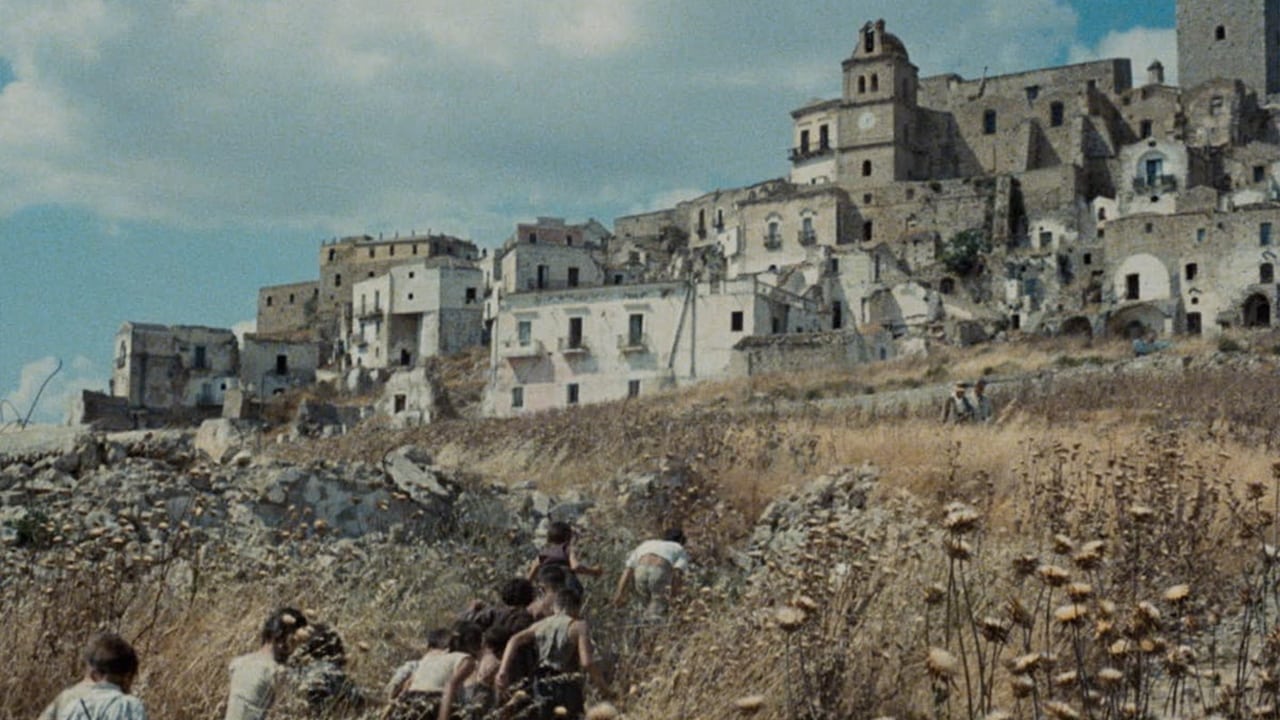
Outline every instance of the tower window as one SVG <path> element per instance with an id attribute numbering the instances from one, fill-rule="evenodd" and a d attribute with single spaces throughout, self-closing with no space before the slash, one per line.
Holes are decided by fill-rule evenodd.
<path id="1" fill-rule="evenodd" d="M 984 110 L 983 121 L 983 133 L 989 135 L 997 133 L 997 112 L 993 109 Z"/>
<path id="2" fill-rule="evenodd" d="M 864 33 L 864 44 L 865 52 L 870 53 L 875 51 L 875 35 L 874 30 L 867 29 Z"/>
<path id="3" fill-rule="evenodd" d="M 870 177 L 872 173 L 872 162 L 869 160 L 864 160 L 861 169 L 861 173 L 863 177 Z"/>
<path id="4" fill-rule="evenodd" d="M 1214 34 L 1215 40 L 1220 41 L 1226 39 L 1226 30 L 1224 25 L 1218 25 L 1215 29 Z"/>
<path id="5" fill-rule="evenodd" d="M 1197 277 L 1198 271 L 1198 265 L 1195 263 L 1186 263 L 1184 270 L 1184 276 L 1187 281 L 1192 281 Z"/>
<path id="6" fill-rule="evenodd" d="M 1058 127 L 1064 125 L 1064 111 L 1065 109 L 1063 103 L 1055 101 L 1050 106 L 1050 123 L 1052 127 Z"/>
<path id="7" fill-rule="evenodd" d="M 828 125 L 823 124 L 819 128 L 819 150 L 827 150 L 829 146 L 829 134 Z"/>
<path id="8" fill-rule="evenodd" d="M 872 74 L 870 77 L 870 88 L 871 92 L 877 92 L 879 88 L 878 74 Z"/>
<path id="9" fill-rule="evenodd" d="M 1140 124 L 1140 139 L 1146 139 L 1152 137 L 1153 127 L 1152 121 L 1148 119 L 1143 119 Z"/>
<path id="10" fill-rule="evenodd" d="M 1135 300 L 1139 299 L 1140 293 L 1140 280 L 1138 274 L 1130 274 L 1125 277 L 1126 288 L 1126 292 L 1125 296 L 1127 300 Z"/>
<path id="11" fill-rule="evenodd" d="M 857 85 L 858 93 L 866 93 L 866 76 L 859 76 Z"/>

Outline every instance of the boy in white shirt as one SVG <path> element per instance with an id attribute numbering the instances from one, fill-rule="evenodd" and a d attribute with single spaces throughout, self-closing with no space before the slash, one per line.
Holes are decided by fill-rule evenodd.
<path id="1" fill-rule="evenodd" d="M 625 570 L 619 581 L 613 600 L 614 604 L 620 606 L 624 603 L 624 597 L 628 584 L 633 585 L 636 594 L 644 605 L 646 619 L 660 619 L 666 615 L 670 600 L 680 593 L 683 583 L 683 575 L 689 568 L 689 557 L 684 547 L 685 537 L 680 528 L 666 530 L 662 539 L 647 540 L 635 548 L 627 558 Z"/>

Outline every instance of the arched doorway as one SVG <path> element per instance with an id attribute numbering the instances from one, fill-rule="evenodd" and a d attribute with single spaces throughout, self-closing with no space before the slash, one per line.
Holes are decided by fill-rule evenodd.
<path id="1" fill-rule="evenodd" d="M 1243 306 L 1243 323 L 1245 327 L 1271 327 L 1271 303 L 1263 294 L 1253 294 L 1246 299 Z"/>
<path id="2" fill-rule="evenodd" d="M 1143 304 L 1128 307 L 1113 315 L 1107 321 L 1107 331 L 1110 336 L 1128 339 L 1136 339 L 1143 338 L 1150 334 L 1163 334 L 1165 315 L 1157 308 L 1150 305 Z"/>
<path id="3" fill-rule="evenodd" d="M 1088 338 L 1092 336 L 1092 325 L 1088 319 L 1082 316 L 1075 316 L 1065 321 L 1061 326 L 1060 331 L 1060 335 L 1067 336 L 1075 336 Z"/>

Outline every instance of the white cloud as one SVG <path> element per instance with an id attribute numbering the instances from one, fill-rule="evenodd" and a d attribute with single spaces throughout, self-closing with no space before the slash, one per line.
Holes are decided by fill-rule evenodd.
<path id="1" fill-rule="evenodd" d="M 17 387 L 5 395 L 0 405 L 0 417 L 3 421 L 0 425 L 5 425 L 24 418 L 31 411 L 31 423 L 52 424 L 65 422 L 73 402 L 84 389 L 104 391 L 106 387 L 106 373 L 100 372 L 92 360 L 80 355 L 63 365 L 55 374 L 58 364 L 58 358 L 50 356 L 27 363 L 20 371 Z M 34 411 L 30 410 L 35 402 Z"/>
<path id="2" fill-rule="evenodd" d="M 1082 62 L 1090 60 L 1109 58 L 1129 58 L 1132 62 L 1135 84 L 1141 85 L 1146 82 L 1148 67 L 1157 59 L 1165 68 L 1165 84 L 1177 85 L 1177 38 L 1175 29 L 1137 27 L 1129 30 L 1109 33 L 1093 47 L 1074 45 L 1070 52 L 1071 62 Z"/>
<path id="3" fill-rule="evenodd" d="M 840 90 L 840 67 L 868 16 L 845 0 L 809 0 L 782 4 L 767 0 L 467 0 L 275 0 L 267 4 L 252 0 L 7 0 L 0 4 L 0 56 L 13 66 L 15 81 L 0 90 L 0 216 L 40 204 L 81 206 L 109 221 L 153 220 L 184 229 L 298 227 L 328 235 L 427 226 L 491 243 L 503 239 L 515 221 L 537 215 L 594 216 L 605 221 L 671 188 L 737 186 L 785 174 L 791 110 L 814 95 L 833 96 Z M 907 0 L 881 9 L 923 74 L 1019 71 L 1052 63 L 1073 45 L 1078 19 L 1067 0 L 976 0 L 969 4 Z"/>

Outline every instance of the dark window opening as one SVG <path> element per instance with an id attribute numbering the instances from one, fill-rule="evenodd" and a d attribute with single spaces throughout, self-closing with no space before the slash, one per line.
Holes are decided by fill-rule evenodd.
<path id="1" fill-rule="evenodd" d="M 1202 317 L 1200 312 L 1192 312 L 1187 314 L 1187 318 L 1186 329 L 1188 334 L 1199 335 L 1202 333 Z"/>
<path id="2" fill-rule="evenodd" d="M 1266 177 L 1266 170 L 1265 166 L 1253 166 L 1253 180 L 1255 183 L 1264 181 Z"/>
<path id="3" fill-rule="evenodd" d="M 744 313 L 741 311 L 733 311 L 731 314 L 731 332 L 742 332 L 744 328 Z"/>
<path id="4" fill-rule="evenodd" d="M 412 355 L 408 349 L 401 349 L 400 354 L 400 365 L 404 367 L 409 367 L 412 363 Z"/>
<path id="5" fill-rule="evenodd" d="M 870 242 L 873 237 L 873 221 L 868 220 L 863 223 L 863 242 Z"/>
<path id="6" fill-rule="evenodd" d="M 638 346 L 643 344 L 644 330 L 644 318 L 643 314 L 632 314 L 629 316 L 628 339 L 628 344 L 633 347 Z"/>
<path id="7" fill-rule="evenodd" d="M 878 92 L 879 88 L 878 74 L 872 74 L 870 77 L 870 92 Z"/>
<path id="8" fill-rule="evenodd" d="M 1259 278 L 1260 284 L 1270 284 L 1275 282 L 1274 265 L 1271 263 L 1264 263 L 1260 265 Z"/>
<path id="9" fill-rule="evenodd" d="M 579 390 L 579 385 L 576 383 L 571 383 L 567 385 L 567 404 L 572 405 L 578 404 L 580 395 Z"/>
<path id="10" fill-rule="evenodd" d="M 1135 300 L 1139 299 L 1140 287 L 1140 276 L 1137 274 L 1128 274 L 1125 279 L 1126 287 L 1125 298 L 1128 300 Z"/>
<path id="11" fill-rule="evenodd" d="M 819 150 L 825 150 L 829 148 L 829 133 L 828 126 L 824 124 L 819 127 Z"/>
<path id="12" fill-rule="evenodd" d="M 1034 102 L 1038 97 L 1040 93 L 1040 87 L 1036 85 L 1025 87 L 1025 91 L 1028 102 Z"/>
<path id="13" fill-rule="evenodd" d="M 535 287 L 538 289 L 545 289 L 548 281 L 549 268 L 545 265 L 539 265 L 536 269 Z"/>
<path id="14" fill-rule="evenodd" d="M 1140 129 L 1139 133 L 1141 139 L 1146 139 L 1151 137 L 1153 133 L 1153 125 L 1152 121 L 1148 119 L 1145 119 L 1140 122 Z"/>
<path id="15" fill-rule="evenodd" d="M 579 287 L 579 268 L 575 267 L 569 267 L 567 274 L 567 282 L 569 287 Z"/>
<path id="16" fill-rule="evenodd" d="M 573 349 L 577 349 L 582 347 L 583 339 L 583 319 L 579 317 L 569 318 L 568 346 Z"/>
<path id="17" fill-rule="evenodd" d="M 800 136 L 800 150 L 801 154 L 807 154 L 809 151 L 809 146 L 810 134 L 808 130 L 802 130 Z M 701 210 L 700 212 L 700 224 L 701 222 Z"/>
<path id="18" fill-rule="evenodd" d="M 284 354 L 278 354 L 276 357 L 276 365 L 275 370 L 277 375 L 284 375 L 288 374 L 288 357 Z"/>
<path id="19" fill-rule="evenodd" d="M 1100 221 L 1105 221 L 1107 218 L 1106 208 L 1098 208 L 1097 219 Z"/>
<path id="20" fill-rule="evenodd" d="M 865 52 L 870 53 L 875 51 L 875 37 L 874 30 L 867 30 L 864 34 L 864 44 Z"/>
<path id="21" fill-rule="evenodd" d="M 268 308 L 273 306 L 273 299 L 271 296 L 267 296 L 265 300 L 265 304 Z"/>
<path id="22" fill-rule="evenodd" d="M 843 304 L 839 301 L 833 301 L 832 306 L 832 329 L 837 330 L 842 329 L 844 320 L 843 315 Z"/>
<path id="23" fill-rule="evenodd" d="M 394 405 L 393 412 L 397 414 L 404 412 L 407 406 L 407 396 L 404 394 L 396 394 L 394 397 Z"/>
<path id="24" fill-rule="evenodd" d="M 945 295 L 950 295 L 954 293 L 955 289 L 955 279 L 947 277 L 940 280 L 939 291 Z"/>
<path id="25" fill-rule="evenodd" d="M 334 262 L 336 255 L 336 250 L 331 248 L 328 252 L 328 262 Z"/>
<path id="26" fill-rule="evenodd" d="M 467 287 L 465 291 L 465 304 L 472 304 L 477 301 L 478 291 L 476 287 Z"/>
<path id="27" fill-rule="evenodd" d="M 1224 25 L 1220 25 L 1215 28 L 1214 35 L 1216 41 L 1223 41 L 1226 37 L 1226 30 Z"/>
<path id="28" fill-rule="evenodd" d="M 613 279 L 615 285 L 621 285 L 623 282 L 624 276 L 621 274 L 615 274 Z"/>
<path id="29" fill-rule="evenodd" d="M 866 80 L 865 76 L 859 76 L 857 86 L 857 90 L 860 94 L 866 92 Z"/>
<path id="30" fill-rule="evenodd" d="M 194 355 L 193 364 L 195 369 L 207 369 L 207 351 L 205 346 L 201 345 L 197 345 L 194 349 Z"/>
<path id="31" fill-rule="evenodd" d="M 1260 246 L 1270 246 L 1272 243 L 1272 223 L 1268 222 L 1260 223 L 1259 230 L 1259 242 Z"/>
<path id="32" fill-rule="evenodd" d="M 342 284 L 342 278 L 341 274 L 335 274 L 334 279 L 334 286 L 339 288 Z"/>
<path id="33" fill-rule="evenodd" d="M 1091 253 L 1084 253 L 1082 257 L 1082 263 L 1085 265 L 1091 265 L 1092 259 Z"/>
<path id="34" fill-rule="evenodd" d="M 871 176 L 872 172 L 872 162 L 869 160 L 864 160 L 861 167 L 861 173 L 863 177 L 867 177 Z"/>
<path id="35" fill-rule="evenodd" d="M 641 380 L 628 380 L 628 387 L 627 398 L 637 398 L 640 394 L 641 384 Z"/>
<path id="36" fill-rule="evenodd" d="M 1185 280 L 1190 281 L 1194 280 L 1196 278 L 1198 271 L 1198 265 L 1195 263 L 1186 263 L 1184 270 L 1184 274 Z"/>
<path id="37" fill-rule="evenodd" d="M 984 111 L 983 120 L 983 132 L 987 135 L 995 134 L 997 131 L 997 110 L 989 109 Z"/>
<path id="38" fill-rule="evenodd" d="M 512 408 L 522 408 L 524 404 L 523 387 L 513 387 L 511 393 L 511 404 Z"/>
<path id="39" fill-rule="evenodd" d="M 388 252 L 389 256 L 394 256 L 395 254 L 395 247 L 396 246 L 392 245 L 388 247 Z"/>
<path id="40" fill-rule="evenodd" d="M 1065 108 L 1062 102 L 1054 102 L 1050 106 L 1050 123 L 1052 127 L 1059 127 L 1064 124 L 1065 114 Z"/>
<path id="41" fill-rule="evenodd" d="M 375 258 L 376 248 L 372 247 L 371 246 L 368 250 L 368 257 L 371 258 Z"/>
<path id="42" fill-rule="evenodd" d="M 537 244 L 537 236 L 535 232 L 530 232 L 528 235 L 528 244 Z"/>

